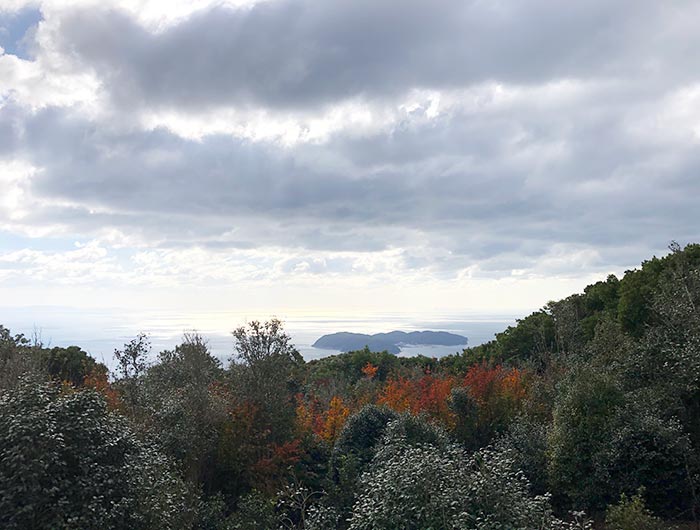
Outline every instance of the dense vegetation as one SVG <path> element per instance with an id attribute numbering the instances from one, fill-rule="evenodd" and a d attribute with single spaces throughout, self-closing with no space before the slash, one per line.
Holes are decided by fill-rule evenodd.
<path id="1" fill-rule="evenodd" d="M 156 363 L 148 363 L 148 338 L 140 335 L 115 354 L 119 366 L 113 375 L 78 347 L 48 349 L 0 326 L 0 527 L 11 529 L 73 528 L 214 529 L 555 529 L 592 528 L 593 523 L 617 530 L 670 528 L 672 523 L 698 526 L 700 503 L 700 245 L 674 246 L 666 257 L 651 259 L 619 279 L 612 276 L 526 317 L 488 343 L 442 359 L 405 358 L 366 349 L 305 363 L 278 322 L 252 323 L 234 332 L 235 353 L 227 367 L 211 355 L 202 337 L 188 334 L 174 350 L 159 353 Z"/>

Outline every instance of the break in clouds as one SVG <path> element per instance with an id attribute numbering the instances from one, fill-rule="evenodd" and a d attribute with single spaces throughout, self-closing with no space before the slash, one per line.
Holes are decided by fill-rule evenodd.
<path id="1" fill-rule="evenodd" d="M 580 275 L 632 266 L 673 239 L 683 242 L 698 239 L 700 182 L 700 83 L 697 61 L 700 7 L 694 2 L 618 2 L 350 1 L 271 0 L 248 4 L 200 3 L 195 11 L 177 3 L 61 2 L 13 2 L 0 10 L 0 202 L 0 229 L 13 237 L 15 247 L 0 255 L 1 280 L 44 270 L 50 255 L 70 271 L 71 257 L 93 249 L 99 259 L 118 254 L 107 270 L 117 280 L 148 264 L 165 267 L 181 253 L 196 252 L 253 280 L 272 270 L 278 275 L 412 273 L 443 280 L 459 276 Z M 51 241 L 89 241 L 81 251 Z"/>

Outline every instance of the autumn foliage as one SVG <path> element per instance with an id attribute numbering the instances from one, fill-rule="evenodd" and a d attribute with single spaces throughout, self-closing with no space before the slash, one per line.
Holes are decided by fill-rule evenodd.
<path id="1" fill-rule="evenodd" d="M 373 365 L 370 361 L 362 368 L 363 375 L 364 374 L 367 378 L 372 379 L 376 376 L 378 370 L 378 366 Z"/>
<path id="2" fill-rule="evenodd" d="M 410 412 L 414 414 L 426 414 L 431 418 L 449 425 L 453 422 L 452 414 L 448 405 L 448 398 L 457 381 L 451 376 L 440 377 L 430 374 L 426 374 L 416 379 L 409 379 L 401 377 L 389 380 L 378 400 L 378 404 L 385 405 L 399 412 Z"/>
<path id="3" fill-rule="evenodd" d="M 122 403 L 118 392 L 110 383 L 108 377 L 108 372 L 104 365 L 97 365 L 85 376 L 83 386 L 87 388 L 91 388 L 103 395 L 110 410 L 120 410 L 122 407 Z"/>
<path id="4" fill-rule="evenodd" d="M 320 436 L 327 441 L 331 442 L 336 439 L 346 420 L 350 413 L 350 409 L 343 402 L 342 398 L 334 396 L 331 401 L 320 432 Z"/>
<path id="5" fill-rule="evenodd" d="M 351 411 L 342 398 L 338 396 L 334 396 L 331 400 L 327 408 L 323 409 L 315 399 L 306 400 L 300 395 L 297 396 L 298 404 L 296 409 L 297 421 L 297 427 L 302 431 L 309 431 L 329 442 L 333 442 L 337 437 Z"/>
<path id="6" fill-rule="evenodd" d="M 500 365 L 491 368 L 485 363 L 473 365 L 468 371 L 464 378 L 464 384 L 480 405 L 485 406 L 499 400 L 507 400 L 512 405 L 519 405 L 526 395 L 525 372 L 517 368 L 511 368 L 507 369 Z"/>
<path id="7" fill-rule="evenodd" d="M 373 381 L 372 390 L 360 381 L 347 395 L 335 395 L 325 404 L 311 393 L 297 395 L 297 406 L 296 410 L 297 428 L 302 432 L 310 432 L 328 442 L 333 442 L 337 437 L 348 416 L 369 402 L 386 406 L 398 412 L 406 412 L 416 415 L 422 415 L 448 428 L 456 427 L 457 419 L 450 405 L 450 399 L 453 389 L 462 387 L 467 390 L 476 403 L 479 424 L 483 426 L 497 426 L 517 412 L 527 394 L 526 372 L 516 368 L 505 368 L 500 365 L 493 367 L 483 364 L 473 365 L 463 377 L 433 372 L 426 368 L 419 374 L 406 375 L 396 374 L 382 383 L 373 380 L 377 372 L 377 367 L 368 362 L 362 369 L 366 382 Z"/>

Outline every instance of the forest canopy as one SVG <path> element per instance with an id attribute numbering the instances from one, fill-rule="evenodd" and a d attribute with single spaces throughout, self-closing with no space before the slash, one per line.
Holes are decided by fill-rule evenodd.
<path id="1" fill-rule="evenodd" d="M 279 320 L 251 323 L 232 332 L 233 355 L 227 364 L 214 357 L 204 337 L 189 333 L 176 348 L 161 352 L 149 363 L 149 338 L 142 334 L 114 353 L 118 364 L 113 373 L 78 346 L 51 348 L 0 326 L 0 527 L 10 529 L 181 529 L 400 529 L 591 528 L 594 523 L 614 530 L 669 528 L 674 524 L 699 524 L 700 504 L 700 245 L 672 245 L 667 256 L 651 258 L 619 278 L 611 275 L 562 300 L 553 301 L 495 336 L 492 341 L 440 359 L 421 357 L 404 358 L 366 348 L 305 363 Z"/>

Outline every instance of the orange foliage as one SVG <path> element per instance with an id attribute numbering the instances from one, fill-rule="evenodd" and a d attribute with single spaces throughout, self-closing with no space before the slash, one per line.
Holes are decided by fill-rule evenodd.
<path id="1" fill-rule="evenodd" d="M 503 379 L 502 385 L 503 393 L 515 403 L 520 403 L 527 396 L 527 388 L 525 379 L 526 373 L 522 370 L 514 368 L 507 373 Z"/>
<path id="2" fill-rule="evenodd" d="M 314 415 L 312 407 L 311 407 L 298 398 L 297 397 L 298 403 L 296 409 L 296 420 L 297 428 L 301 431 L 312 431 L 313 427 Z"/>
<path id="3" fill-rule="evenodd" d="M 315 399 L 309 399 L 305 400 L 301 394 L 297 396 L 296 420 L 298 429 L 302 431 L 312 432 L 327 441 L 331 442 L 335 440 L 343 427 L 347 418 L 351 414 L 351 409 L 346 405 L 341 397 L 335 396 L 332 398 L 326 411 L 321 410 L 321 407 Z"/>
<path id="4" fill-rule="evenodd" d="M 104 395 L 108 407 L 112 410 L 117 410 L 122 408 L 122 403 L 118 392 L 109 382 L 106 368 L 100 367 L 102 365 L 97 365 L 84 378 L 84 387 L 93 389 Z"/>
<path id="5" fill-rule="evenodd" d="M 322 415 L 319 411 L 319 405 L 315 399 L 311 399 L 305 400 L 303 394 L 297 394 L 296 420 L 297 428 L 301 431 L 313 432 L 317 434 L 321 431 L 323 423 Z"/>
<path id="6" fill-rule="evenodd" d="M 413 411 L 413 390 L 411 381 L 400 376 L 398 379 L 392 379 L 387 382 L 383 391 L 378 400 L 379 405 L 385 405 L 399 412 Z"/>
<path id="7" fill-rule="evenodd" d="M 448 376 L 440 378 L 428 373 L 419 379 L 413 380 L 402 378 L 388 381 L 378 401 L 379 404 L 385 405 L 399 412 L 410 412 L 414 414 L 424 413 L 437 420 L 450 424 L 454 421 L 448 406 L 448 399 L 455 382 L 454 378 Z"/>
<path id="8" fill-rule="evenodd" d="M 331 442 L 335 440 L 340 432 L 346 420 L 350 413 L 350 409 L 344 405 L 342 398 L 335 396 L 330 401 L 328 412 L 322 427 L 318 434 L 327 441 Z"/>
<path id="9" fill-rule="evenodd" d="M 525 380 L 525 372 L 516 368 L 504 369 L 500 364 L 492 368 L 485 363 L 476 364 L 471 367 L 464 378 L 464 383 L 469 389 L 473 397 L 482 405 L 497 398 L 505 398 L 516 404 L 526 397 L 527 391 Z"/>
<path id="10" fill-rule="evenodd" d="M 453 416 L 448 404 L 448 400 L 455 385 L 455 380 L 451 377 L 438 378 L 431 375 L 428 375 L 420 379 L 420 397 L 418 405 L 421 412 L 424 412 L 448 425 L 453 424 Z"/>
<path id="11" fill-rule="evenodd" d="M 376 376 L 378 369 L 378 367 L 373 365 L 371 362 L 367 362 L 367 363 L 362 369 L 363 374 L 364 374 L 367 378 L 372 379 Z"/>

